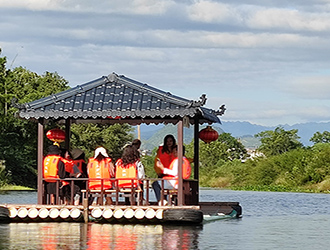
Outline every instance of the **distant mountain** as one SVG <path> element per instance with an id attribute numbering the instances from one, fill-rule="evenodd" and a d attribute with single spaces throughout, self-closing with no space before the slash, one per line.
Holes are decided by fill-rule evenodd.
<path id="1" fill-rule="evenodd" d="M 269 130 L 273 130 L 277 127 L 281 126 L 286 130 L 298 129 L 298 136 L 300 136 L 300 141 L 306 146 L 311 146 L 313 143 L 309 141 L 312 136 L 317 132 L 323 133 L 325 131 L 330 131 L 330 122 L 319 123 L 313 122 L 307 123 L 303 123 L 291 125 L 279 125 L 271 127 L 272 126 L 264 126 L 248 123 L 250 122 L 222 122 L 222 125 L 216 125 L 221 127 L 225 132 L 230 133 L 235 137 L 242 137 L 247 135 L 251 135 L 253 136 L 258 133 L 264 131 Z"/>
<path id="2" fill-rule="evenodd" d="M 141 139 L 142 143 L 141 148 L 149 150 L 151 150 L 160 145 L 163 144 L 163 140 L 166 135 L 168 134 L 172 134 L 176 139 L 177 137 L 177 126 L 175 125 L 170 124 L 166 125 L 166 126 L 162 124 L 160 125 L 149 125 L 141 124 L 140 127 Z M 189 144 L 193 139 L 194 132 L 194 128 L 192 125 L 189 129 L 184 127 L 183 132 L 184 143 Z M 219 134 L 225 132 L 219 127 L 214 127 L 214 128 Z M 202 126 L 200 126 L 200 130 L 206 127 L 206 125 Z"/>
<path id="3" fill-rule="evenodd" d="M 273 130 L 277 127 L 280 126 L 287 130 L 298 129 L 298 136 L 300 136 L 300 141 L 306 146 L 310 146 L 313 144 L 309 141 L 315 132 L 319 132 L 330 131 L 330 122 L 324 123 L 316 123 L 316 122 L 296 124 L 291 126 L 286 124 L 287 125 L 269 126 L 265 126 L 253 124 L 245 121 L 241 122 L 224 122 L 223 120 L 222 124 L 212 124 L 213 128 L 217 130 L 219 134 L 223 132 L 230 133 L 234 137 L 240 139 L 244 146 L 248 148 L 253 148 L 257 147 L 261 144 L 258 139 L 253 136 L 260 132 L 268 130 Z M 150 124 L 151 125 L 141 124 L 140 127 L 142 146 L 142 148 L 146 149 L 151 150 L 163 143 L 163 138 L 168 134 L 173 134 L 177 139 L 177 129 L 176 125 L 166 125 L 162 124 L 158 125 Z M 188 144 L 192 141 L 193 137 L 193 126 L 190 128 L 184 128 L 184 143 Z M 200 129 L 204 128 L 206 126 L 200 126 Z"/>
<path id="4" fill-rule="evenodd" d="M 258 133 L 267 130 L 273 130 L 277 127 L 268 127 L 260 125 L 252 124 L 248 122 L 223 122 L 222 120 L 222 124 L 218 124 L 214 126 L 220 126 L 225 132 L 230 133 L 231 133 L 232 136 L 237 137 L 241 137 L 245 135 L 251 135 L 253 136 Z"/>

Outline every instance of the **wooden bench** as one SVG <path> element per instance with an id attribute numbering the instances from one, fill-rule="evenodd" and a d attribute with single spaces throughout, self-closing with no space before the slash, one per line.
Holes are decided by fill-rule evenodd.
<path id="1" fill-rule="evenodd" d="M 175 205 L 177 202 L 178 190 L 176 189 L 164 189 L 163 192 L 163 197 L 167 196 L 168 205 Z"/>
<path id="2" fill-rule="evenodd" d="M 89 197 L 93 197 L 93 198 L 97 197 L 101 197 L 102 201 L 105 197 L 115 198 L 115 205 L 119 205 L 119 199 L 120 197 L 129 198 L 130 202 L 130 205 L 135 205 L 136 203 L 139 207 L 141 205 L 143 196 L 143 190 L 139 187 L 127 188 L 123 188 L 115 187 L 114 189 L 102 190 L 90 190 L 92 189 L 81 190 L 83 198 L 84 199 L 89 199 Z M 104 204 L 99 204 L 102 205 Z"/>

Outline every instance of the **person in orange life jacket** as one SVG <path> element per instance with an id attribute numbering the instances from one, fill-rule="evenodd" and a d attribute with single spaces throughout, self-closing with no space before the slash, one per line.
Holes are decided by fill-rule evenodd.
<path id="1" fill-rule="evenodd" d="M 125 178 L 130 178 L 140 180 L 145 178 L 145 174 L 144 167 L 141 161 L 140 160 L 140 154 L 138 150 L 135 146 L 131 145 L 128 145 L 124 148 L 123 153 L 121 158 L 117 160 L 116 165 L 116 179 Z M 132 180 L 118 180 L 118 186 L 121 188 L 131 188 L 132 186 Z M 143 185 L 142 181 L 134 181 L 133 183 L 133 187 L 143 190 Z M 129 205 L 129 200 L 126 196 L 125 199 L 125 203 Z"/>
<path id="2" fill-rule="evenodd" d="M 105 148 L 101 147 L 98 147 L 95 151 L 94 155 L 95 156 L 90 158 L 88 162 L 87 169 L 88 177 L 90 178 L 94 178 L 103 179 L 103 184 L 101 180 L 89 180 L 89 189 L 94 190 L 101 190 L 102 184 L 103 186 L 103 190 L 111 189 L 112 188 L 112 184 L 111 180 L 105 180 L 111 178 L 115 177 L 114 166 L 112 160 L 107 153 Z M 112 204 L 112 200 L 111 197 L 106 197 L 106 204 L 108 205 Z M 103 202 L 100 197 L 98 197 L 97 202 L 99 204 L 103 204 Z"/>
<path id="3" fill-rule="evenodd" d="M 65 182 L 60 190 L 61 192 L 61 196 L 64 197 L 65 203 L 66 205 L 71 199 L 71 185 L 75 185 L 73 187 L 73 191 L 74 205 L 79 205 L 80 201 L 81 194 L 81 190 L 79 186 L 78 186 L 74 180 L 73 184 L 71 181 L 66 181 L 68 182 Z M 62 149 L 62 154 L 64 159 L 66 174 L 66 178 L 76 178 L 78 173 L 74 173 L 73 169 L 74 163 L 71 153 L 67 150 L 66 149 Z"/>
<path id="4" fill-rule="evenodd" d="M 87 164 L 85 160 L 85 154 L 83 150 L 76 148 L 71 151 L 71 154 L 73 162 L 73 170 L 72 168 L 73 173 L 75 173 L 77 178 L 86 178 L 88 177 L 87 170 Z M 75 182 L 81 189 L 86 189 L 86 182 L 84 181 L 79 180 Z"/>
<path id="5" fill-rule="evenodd" d="M 59 147 L 55 145 L 52 145 L 48 147 L 48 153 L 43 162 L 43 177 L 45 180 L 45 189 L 48 195 L 49 193 L 50 195 L 50 203 L 53 204 L 55 203 L 54 195 L 56 194 L 56 181 L 54 180 L 49 180 L 53 178 L 58 178 L 62 179 L 66 178 L 66 176 L 65 165 L 62 157 L 61 156 L 61 151 Z M 59 184 L 60 187 L 63 184 Z"/>
<path id="6" fill-rule="evenodd" d="M 157 151 L 157 155 L 154 162 L 154 168 L 159 178 L 163 177 L 162 169 L 164 168 L 168 168 L 172 160 L 175 158 L 173 154 L 173 150 L 176 145 L 176 141 L 173 135 L 169 134 L 164 137 L 164 141 L 162 146 L 159 146 L 159 147 Z"/>
<path id="7" fill-rule="evenodd" d="M 163 167 L 162 172 L 164 176 L 163 179 L 167 179 L 164 182 L 164 189 L 177 189 L 178 187 L 178 175 L 178 161 L 177 146 L 175 146 L 173 152 L 173 153 L 175 157 L 168 168 L 164 168 Z M 183 167 L 182 165 L 183 171 L 183 178 L 187 180 L 190 176 L 191 172 L 191 167 L 190 163 L 187 158 L 183 156 Z M 152 183 L 152 186 L 155 192 L 155 196 L 156 196 L 158 202 L 160 202 L 161 190 L 161 181 L 156 181 Z M 185 149 L 183 146 L 183 154 L 185 153 Z"/>

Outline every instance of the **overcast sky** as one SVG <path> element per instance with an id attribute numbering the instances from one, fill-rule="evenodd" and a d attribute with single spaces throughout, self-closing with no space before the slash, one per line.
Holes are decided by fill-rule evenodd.
<path id="1" fill-rule="evenodd" d="M 281 124 L 330 121 L 330 0 L 237 0 L 233 1 L 197 0 L 97 0 L 0 0 L 0 46 L 2 50 L 1 57 L 7 56 L 7 68 L 22 66 L 39 74 L 55 71 L 69 81 L 71 87 L 90 81 L 113 72 L 188 99 L 197 100 L 204 92 L 207 97 L 206 107 L 216 109 L 224 103 L 227 109 L 225 115 L 220 118 L 224 121 L 248 121 L 255 124 L 274 126 Z"/>

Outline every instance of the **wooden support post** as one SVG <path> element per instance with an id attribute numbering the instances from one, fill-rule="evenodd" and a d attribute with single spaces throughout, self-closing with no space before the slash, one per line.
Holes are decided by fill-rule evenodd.
<path id="1" fill-rule="evenodd" d="M 181 119 L 178 123 L 178 165 L 178 205 L 180 206 L 184 205 L 183 190 L 183 166 L 182 168 L 183 162 L 183 122 Z"/>
<path id="2" fill-rule="evenodd" d="M 70 144 L 71 128 L 71 119 L 66 119 L 65 122 L 65 149 L 70 150 Z"/>
<path id="3" fill-rule="evenodd" d="M 87 223 L 88 223 L 89 219 L 89 202 L 88 204 L 89 196 L 88 198 L 89 194 L 89 190 L 86 190 L 86 193 L 84 193 L 83 198 L 83 210 L 84 208 L 83 212 L 84 222 Z"/>
<path id="4" fill-rule="evenodd" d="M 193 192 L 196 192 L 196 197 L 197 205 L 199 202 L 199 119 L 197 118 L 195 118 L 194 125 L 194 179 L 197 180 L 196 187 L 195 185 L 196 190 Z"/>
<path id="5" fill-rule="evenodd" d="M 37 178 L 38 197 L 38 204 L 42 204 L 43 202 L 43 158 L 43 151 L 44 143 L 43 145 L 44 127 L 44 121 L 43 119 L 39 119 L 38 124 L 38 142 L 37 159 L 38 179 Z"/>

